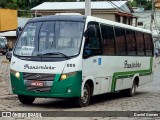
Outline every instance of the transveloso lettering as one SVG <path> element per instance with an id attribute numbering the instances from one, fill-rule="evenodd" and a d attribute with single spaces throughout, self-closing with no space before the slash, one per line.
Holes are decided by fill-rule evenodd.
<path id="1" fill-rule="evenodd" d="M 141 63 L 137 62 L 137 60 L 134 64 L 133 62 L 129 64 L 127 60 L 125 60 L 124 64 L 124 68 L 137 68 L 141 67 Z"/>
<path id="2" fill-rule="evenodd" d="M 49 66 L 45 65 L 43 66 L 30 66 L 29 64 L 25 64 L 24 67 L 24 69 L 47 69 L 52 70 L 56 68 L 56 67 Z"/>

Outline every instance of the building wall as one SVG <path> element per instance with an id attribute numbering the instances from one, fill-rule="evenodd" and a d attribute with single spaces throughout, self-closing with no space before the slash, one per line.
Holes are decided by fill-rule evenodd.
<path id="1" fill-rule="evenodd" d="M 151 15 L 152 11 L 136 11 L 138 12 L 134 12 L 133 14 L 138 17 L 138 23 L 137 27 L 138 27 L 150 30 L 151 22 Z M 152 27 L 152 31 L 154 42 L 155 48 L 160 49 L 160 11 L 156 11 L 154 15 L 154 19 Z"/>
<path id="2" fill-rule="evenodd" d="M 107 11 L 105 10 L 101 11 L 97 10 L 92 10 L 92 16 L 93 16 L 109 20 L 122 23 L 131 25 L 135 26 L 137 25 L 134 25 L 137 23 L 133 24 L 133 18 L 128 16 L 124 14 L 122 15 L 116 15 L 117 12 L 118 14 L 118 11 L 109 10 Z M 37 15 L 46 16 L 50 15 L 54 15 L 58 13 L 81 13 L 79 14 L 84 15 L 84 10 L 74 10 L 76 11 L 70 10 L 72 11 L 39 11 L 35 14 Z M 120 17 L 119 18 L 119 19 L 120 20 L 116 19 L 116 16 Z M 124 23 L 124 19 L 126 18 L 126 20 Z M 130 23 L 129 21 L 130 19 Z"/>
<path id="3" fill-rule="evenodd" d="M 93 13 L 92 16 L 93 16 L 105 19 L 113 21 L 115 21 L 115 14 L 111 13 L 113 14 L 100 13 Z"/>
<path id="4" fill-rule="evenodd" d="M 15 30 L 17 28 L 18 24 L 17 14 L 17 10 L 4 9 L 0 9 L 0 31 L 4 31 Z"/>
<path id="5" fill-rule="evenodd" d="M 150 30 L 151 16 L 152 11 L 136 11 L 138 12 L 134 12 L 133 14 L 138 17 L 138 22 L 137 20 L 138 24 L 137 27 L 144 28 L 145 29 L 149 29 Z M 158 22 L 153 24 L 153 30 L 156 26 L 157 27 L 160 25 L 157 26 L 156 24 L 159 24 L 160 20 L 160 13 L 158 10 L 155 15 L 155 21 Z"/>

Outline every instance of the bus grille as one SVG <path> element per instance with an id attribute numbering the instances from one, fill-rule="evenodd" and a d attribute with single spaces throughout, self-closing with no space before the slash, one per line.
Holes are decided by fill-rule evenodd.
<path id="1" fill-rule="evenodd" d="M 53 81 L 55 76 L 54 74 L 50 74 L 38 73 L 23 73 L 23 79 L 26 80 L 33 80 L 46 81 Z"/>
<path id="2" fill-rule="evenodd" d="M 43 92 L 49 92 L 51 90 L 52 86 L 55 76 L 55 74 L 51 74 L 37 73 L 23 73 L 23 77 L 25 86 L 28 91 Z M 36 84 L 33 85 L 34 82 L 40 83 L 40 85 L 36 85 Z"/>

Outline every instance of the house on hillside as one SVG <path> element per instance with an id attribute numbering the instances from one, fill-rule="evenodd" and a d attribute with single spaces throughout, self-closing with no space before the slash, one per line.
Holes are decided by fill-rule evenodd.
<path id="1" fill-rule="evenodd" d="M 94 1 L 96 2 L 91 2 L 91 11 L 92 16 L 98 17 L 114 21 L 118 22 L 135 26 L 137 25 L 137 18 L 132 14 L 133 10 L 131 6 L 129 5 L 127 1 Z M 43 16 L 50 15 L 54 15 L 57 13 L 79 13 L 83 15 L 85 14 L 85 2 L 45 2 L 31 9 L 31 13 L 36 16 Z"/>

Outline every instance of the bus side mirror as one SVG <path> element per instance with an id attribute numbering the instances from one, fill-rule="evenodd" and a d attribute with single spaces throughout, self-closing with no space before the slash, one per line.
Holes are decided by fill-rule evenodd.
<path id="1" fill-rule="evenodd" d="M 16 31 L 16 33 L 17 39 L 21 33 L 23 29 L 23 27 L 18 27 Z"/>
<path id="2" fill-rule="evenodd" d="M 87 29 L 84 33 L 83 36 L 86 37 L 90 38 L 91 37 L 96 36 L 96 29 L 95 25 L 89 25 Z"/>

